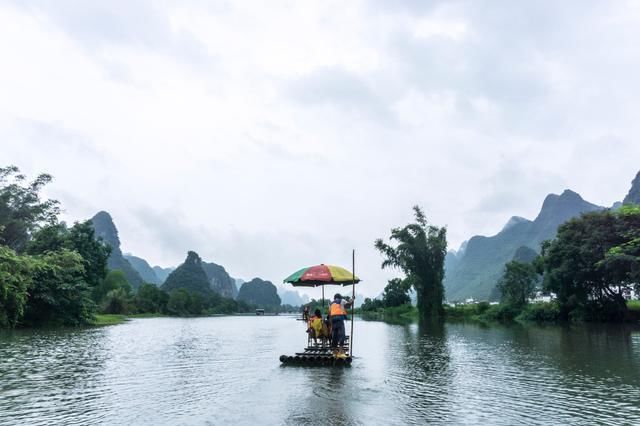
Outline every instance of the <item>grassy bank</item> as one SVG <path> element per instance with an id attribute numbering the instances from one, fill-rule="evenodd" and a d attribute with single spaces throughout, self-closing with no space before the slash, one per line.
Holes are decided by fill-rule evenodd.
<path id="1" fill-rule="evenodd" d="M 444 306 L 447 320 L 493 322 L 507 322 L 512 321 L 546 323 L 557 323 L 563 321 L 560 316 L 560 306 L 556 301 L 548 302 L 530 303 L 521 308 L 519 308 L 504 304 L 492 305 L 486 302 L 482 302 L 475 304 L 453 306 Z M 640 300 L 632 300 L 627 302 L 628 311 L 624 321 L 628 322 L 635 322 L 640 320 Z M 589 321 L 589 318 L 582 318 L 578 317 L 571 320 L 574 322 Z"/>
<path id="2" fill-rule="evenodd" d="M 632 312 L 640 312 L 640 300 L 629 300 L 631 301 L 627 301 L 627 308 Z"/>
<path id="3" fill-rule="evenodd" d="M 361 315 L 363 319 L 372 320 L 381 320 L 389 322 L 393 322 L 397 321 L 404 322 L 410 322 L 418 319 L 418 312 L 415 306 L 408 305 L 401 305 L 403 306 L 381 308 L 371 311 L 360 311 L 356 313 Z"/>
<path id="4" fill-rule="evenodd" d="M 166 314 L 158 313 L 137 313 L 135 314 L 127 314 L 126 317 L 129 318 L 149 318 L 164 317 L 168 316 Z"/>
<path id="5" fill-rule="evenodd" d="M 535 303 L 529 304 L 522 308 L 519 308 L 503 304 L 491 305 L 487 302 L 481 302 L 476 304 L 461 305 L 455 306 L 445 306 L 445 311 L 447 320 L 460 321 L 499 322 L 519 321 L 528 322 L 557 322 L 559 319 L 560 311 L 559 306 L 556 302 L 542 303 Z"/>
<path id="6" fill-rule="evenodd" d="M 121 324 L 127 321 L 127 317 L 125 315 L 115 314 L 96 314 L 94 322 L 92 325 L 97 326 L 101 326 L 114 325 Z"/>
<path id="7" fill-rule="evenodd" d="M 555 302 L 549 302 L 531 303 L 519 308 L 504 304 L 491 305 L 487 302 L 454 306 L 445 305 L 445 316 L 447 321 L 471 321 L 487 323 L 494 322 L 514 322 L 556 323 L 561 322 L 559 303 Z M 416 307 L 408 305 L 384 308 L 368 311 L 357 311 L 365 320 L 379 320 L 389 322 L 404 322 L 417 320 L 419 316 Z M 627 303 L 629 314 L 627 320 L 632 322 L 640 320 L 640 301 L 634 300 Z"/>

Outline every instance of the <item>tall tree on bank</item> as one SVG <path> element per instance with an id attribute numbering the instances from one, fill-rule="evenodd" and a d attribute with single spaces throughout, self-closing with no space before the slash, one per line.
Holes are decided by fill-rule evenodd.
<path id="1" fill-rule="evenodd" d="M 35 231 L 42 225 L 56 223 L 60 211 L 58 200 L 40 200 L 40 190 L 53 179 L 49 174 L 40 174 L 31 182 L 27 182 L 25 175 L 21 174 L 19 169 L 13 165 L 7 167 L 0 167 L 0 245 L 5 245 L 19 253 L 23 250 L 31 235 Z"/>
<path id="2" fill-rule="evenodd" d="M 557 293 L 562 317 L 569 319 L 582 319 L 611 321 L 624 319 L 627 309 L 624 293 L 632 288 L 640 291 L 640 207 L 633 205 L 626 205 L 617 211 L 605 211 L 585 214 L 578 218 L 568 221 L 559 228 L 557 236 L 554 240 L 543 244 L 542 251 L 545 273 L 545 288 Z"/>
<path id="3" fill-rule="evenodd" d="M 408 224 L 402 228 L 391 229 L 390 244 L 385 243 L 382 239 L 375 240 L 375 246 L 385 258 L 381 268 L 394 267 L 403 271 L 413 284 L 417 297 L 417 306 L 422 319 L 434 319 L 442 317 L 444 313 L 443 305 L 444 293 L 443 281 L 444 277 L 444 262 L 447 250 L 446 227 L 440 227 L 429 225 L 423 212 L 419 206 L 414 206 L 415 223 Z M 397 243 L 396 247 L 392 246 L 393 241 Z"/>
<path id="4" fill-rule="evenodd" d="M 538 276 L 537 272 L 532 264 L 513 260 L 505 265 L 504 273 L 497 286 L 501 294 L 501 301 L 511 306 L 521 308 L 527 304 L 528 300 L 534 293 Z"/>

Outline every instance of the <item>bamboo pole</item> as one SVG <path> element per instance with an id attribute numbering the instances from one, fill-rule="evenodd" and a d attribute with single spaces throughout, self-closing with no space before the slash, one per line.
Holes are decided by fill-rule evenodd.
<path id="1" fill-rule="evenodd" d="M 355 311 L 355 253 L 355 248 L 352 251 L 352 304 L 351 311 L 352 309 L 351 318 L 351 328 L 349 342 L 349 356 L 352 356 L 353 342 L 353 332 L 354 328 L 353 327 Z"/>
<path id="2" fill-rule="evenodd" d="M 321 285 L 322 289 L 322 315 L 323 317 L 324 318 L 324 308 L 325 300 L 324 289 L 324 285 Z M 323 319 L 323 321 L 325 320 Z"/>

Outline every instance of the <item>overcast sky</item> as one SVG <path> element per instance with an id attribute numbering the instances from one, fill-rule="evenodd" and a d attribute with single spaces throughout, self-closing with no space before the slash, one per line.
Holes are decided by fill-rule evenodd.
<path id="1" fill-rule="evenodd" d="M 412 217 L 411 206 L 420 204 L 433 224 L 447 226 L 452 249 L 474 234 L 494 235 L 513 214 L 534 219 L 546 195 L 573 188 L 587 200 L 607 207 L 624 197 L 640 165 L 640 2 L 613 1 L 460 1 L 178 1 L 0 1 L 0 165 L 15 164 L 30 176 L 46 171 L 55 177 L 46 194 L 63 202 L 65 221 L 83 220 L 104 209 L 113 215 L 125 250 L 162 266 L 179 265 L 189 249 L 224 266 L 233 276 L 248 279 L 257 276 L 277 282 L 300 267 L 319 263 L 350 264 L 352 247 L 357 250 L 357 272 L 364 280 L 359 292 L 375 297 L 396 271 L 380 271 L 380 256 L 373 248 L 374 238 L 388 236 L 390 228 L 406 224 Z"/>

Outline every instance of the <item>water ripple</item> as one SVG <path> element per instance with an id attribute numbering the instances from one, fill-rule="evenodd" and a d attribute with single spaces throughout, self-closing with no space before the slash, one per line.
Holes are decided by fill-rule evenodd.
<path id="1" fill-rule="evenodd" d="M 432 327 L 390 325 L 378 322 L 357 322 L 356 358 L 351 368 L 310 368 L 280 367 L 278 355 L 298 352 L 305 341 L 303 328 L 291 317 L 225 317 L 193 319 L 140 319 L 118 326 L 96 329 L 23 331 L 0 334 L 0 425 L 98 424 L 121 425 L 136 424 L 220 424 L 224 423 L 303 424 L 436 424 L 637 424 L 640 417 L 640 332 L 634 328 L 484 327 L 460 324 Z"/>

